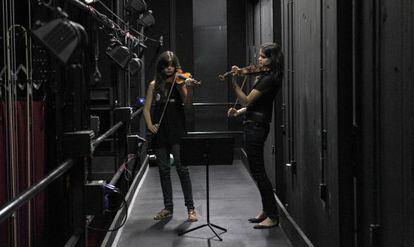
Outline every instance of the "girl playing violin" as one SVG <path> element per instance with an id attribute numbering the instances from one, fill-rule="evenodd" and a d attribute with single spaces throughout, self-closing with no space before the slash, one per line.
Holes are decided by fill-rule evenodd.
<path id="1" fill-rule="evenodd" d="M 174 158 L 176 168 L 181 184 L 184 196 L 185 205 L 188 210 L 188 221 L 192 222 L 197 221 L 197 215 L 194 209 L 194 205 L 192 191 L 192 187 L 188 168 L 180 164 L 180 138 L 185 135 L 185 117 L 183 104 L 191 104 L 192 86 L 197 82 L 190 78 L 183 80 L 180 74 L 180 64 L 176 55 L 170 51 L 166 51 L 159 56 L 156 66 L 156 70 L 155 79 L 149 83 L 146 95 L 146 99 L 143 112 L 147 127 L 153 135 L 151 143 L 156 154 L 164 203 L 164 208 L 154 216 L 154 220 L 162 220 L 172 217 L 173 213 L 173 195 L 170 174 L 170 153 L 172 153 Z M 152 103 L 154 103 L 153 116 L 150 111 Z"/>
<path id="2" fill-rule="evenodd" d="M 277 226 L 279 222 L 277 205 L 273 193 L 273 188 L 265 172 L 264 159 L 264 143 L 269 132 L 269 124 L 272 118 L 273 105 L 273 101 L 277 92 L 281 87 L 281 83 L 283 75 L 283 56 L 280 45 L 273 43 L 265 44 L 260 48 L 258 61 L 260 66 L 268 67 L 269 71 L 259 75 L 254 83 L 252 91 L 247 96 L 241 89 L 236 80 L 241 70 L 236 66 L 232 66 L 233 77 L 232 84 L 236 95 L 244 107 L 238 110 L 234 108 L 230 108 L 227 113 L 229 117 L 234 117 L 244 115 L 245 119 L 243 123 L 244 133 L 244 141 L 251 174 L 259 189 L 262 201 L 262 211 L 255 217 L 248 220 L 253 223 L 260 223 L 253 227 L 259 229 L 263 229 Z"/>

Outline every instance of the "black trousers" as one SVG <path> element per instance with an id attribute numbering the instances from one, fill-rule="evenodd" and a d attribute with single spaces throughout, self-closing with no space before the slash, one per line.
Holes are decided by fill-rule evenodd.
<path id="1" fill-rule="evenodd" d="M 194 204 L 193 200 L 191 179 L 190 179 L 188 167 L 181 165 L 180 158 L 180 144 L 176 144 L 169 148 L 165 147 L 156 149 L 155 150 L 157 157 L 160 178 L 163 195 L 164 205 L 166 209 L 173 211 L 173 195 L 171 179 L 170 170 L 171 170 L 170 159 L 170 153 L 173 154 L 174 159 L 174 163 L 179 177 L 182 189 L 184 196 L 185 205 L 189 210 L 194 208 Z"/>
<path id="2" fill-rule="evenodd" d="M 256 183 L 260 193 L 262 201 L 263 209 L 267 217 L 274 218 L 278 217 L 278 213 L 277 204 L 274 195 L 272 185 L 266 173 L 264 163 L 264 143 L 268 135 L 269 131 L 269 123 L 262 123 L 251 121 L 245 121 L 243 125 L 244 127 L 244 138 L 246 151 L 250 169 L 251 174 Z"/>

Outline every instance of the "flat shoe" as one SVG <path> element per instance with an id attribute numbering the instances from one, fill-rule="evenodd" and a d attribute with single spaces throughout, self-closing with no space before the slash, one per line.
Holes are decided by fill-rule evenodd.
<path id="1" fill-rule="evenodd" d="M 254 226 L 254 229 L 267 229 L 272 228 L 278 226 L 279 222 L 279 220 L 278 218 L 272 219 L 268 217 L 260 223 Z"/>
<path id="2" fill-rule="evenodd" d="M 252 228 L 257 229 L 269 229 L 275 227 L 279 226 L 277 225 L 279 224 L 269 225 L 260 225 L 258 224 L 256 225 Z"/>
<path id="3" fill-rule="evenodd" d="M 260 223 L 267 218 L 264 218 L 266 217 L 262 218 L 250 218 L 247 220 L 251 223 Z"/>

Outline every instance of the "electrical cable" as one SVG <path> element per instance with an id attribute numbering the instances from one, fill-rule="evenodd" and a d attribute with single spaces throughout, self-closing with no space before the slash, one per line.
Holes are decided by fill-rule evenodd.
<path id="1" fill-rule="evenodd" d="M 123 198 L 123 203 L 122 203 L 117 211 L 122 208 L 124 208 L 125 212 L 124 218 L 119 226 L 111 229 L 107 229 L 92 227 L 88 225 L 87 228 L 95 231 L 110 232 L 119 230 L 122 226 L 123 227 L 126 222 L 128 215 L 128 206 L 127 202 L 124 197 L 124 195 L 120 192 L 113 186 L 109 186 L 105 185 L 106 188 L 110 188 L 111 190 L 111 192 L 116 193 L 122 196 Z M 110 212 L 112 211 L 108 211 L 106 212 Z M 115 189 L 111 188 L 114 187 Z"/>

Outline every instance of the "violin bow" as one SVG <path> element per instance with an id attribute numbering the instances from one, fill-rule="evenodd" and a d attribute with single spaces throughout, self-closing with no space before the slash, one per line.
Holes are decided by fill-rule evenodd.
<path id="1" fill-rule="evenodd" d="M 177 73 L 175 73 L 173 81 L 171 87 L 169 91 L 165 105 L 164 105 L 162 113 L 160 119 L 158 123 L 158 127 L 160 126 L 164 116 L 170 99 L 173 89 L 174 85 L 175 87 L 177 77 Z"/>
<path id="2" fill-rule="evenodd" d="M 244 79 L 240 88 L 241 88 L 242 91 L 247 80 L 247 76 L 244 76 Z M 238 103 L 239 99 L 236 95 L 236 100 L 233 106 L 234 109 Z"/>

